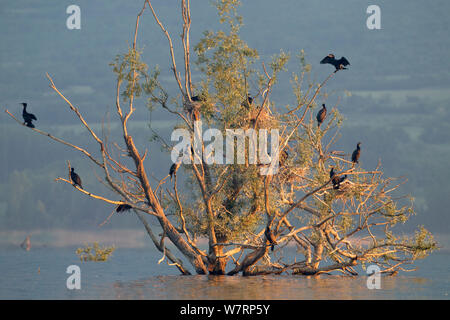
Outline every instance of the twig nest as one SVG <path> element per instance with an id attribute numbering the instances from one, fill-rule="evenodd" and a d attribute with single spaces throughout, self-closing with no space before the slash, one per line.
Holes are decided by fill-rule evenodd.
<path id="1" fill-rule="evenodd" d="M 278 120 L 270 114 L 270 112 L 266 109 L 268 108 L 263 108 L 259 116 L 258 121 L 258 127 L 261 128 L 273 128 L 277 126 L 278 124 Z M 260 110 L 260 109 L 259 105 L 257 108 L 252 109 L 249 113 L 249 121 L 251 126 L 253 126 L 256 119 Z"/>
<path id="2" fill-rule="evenodd" d="M 304 181 L 304 178 L 308 172 L 308 168 L 304 167 L 287 166 L 285 167 L 280 167 L 280 174 L 282 179 L 287 183 L 300 183 Z"/>

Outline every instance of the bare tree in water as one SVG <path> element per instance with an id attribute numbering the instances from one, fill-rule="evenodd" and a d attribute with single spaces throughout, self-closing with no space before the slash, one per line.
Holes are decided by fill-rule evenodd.
<path id="1" fill-rule="evenodd" d="M 290 56 L 282 51 L 269 61 L 261 62 L 255 49 L 249 48 L 239 35 L 242 19 L 237 13 L 238 0 L 218 0 L 215 4 L 224 31 L 206 31 L 200 41 L 192 48 L 190 41 L 191 14 L 189 0 L 181 0 L 182 25 L 180 50 L 184 59 L 176 61 L 175 43 L 151 3 L 147 0 L 137 16 L 133 45 L 125 54 L 117 56 L 111 64 L 117 78 L 116 103 L 117 119 L 121 123 L 123 143 L 111 142 L 95 133 L 79 111 L 59 90 L 49 74 L 50 86 L 65 102 L 98 145 L 100 155 L 96 157 L 84 147 L 73 144 L 35 128 L 28 128 L 81 152 L 103 172 L 105 184 L 117 194 L 116 200 L 90 192 L 88 186 L 81 187 L 73 183 L 70 177 L 70 162 L 68 178 L 59 177 L 55 180 L 73 185 L 75 191 L 116 206 L 118 211 L 133 210 L 144 226 L 155 246 L 182 274 L 192 274 L 181 258 L 189 262 L 196 274 L 242 274 L 246 275 L 286 273 L 312 275 L 336 271 L 352 275 L 357 274 L 356 265 L 377 264 L 383 273 L 395 273 L 418 258 L 424 257 L 437 246 L 432 236 L 423 226 L 411 237 L 394 235 L 392 229 L 396 224 L 406 222 L 413 213 L 412 198 L 399 196 L 397 190 L 404 180 L 384 177 L 379 167 L 366 170 L 350 159 L 352 150 L 333 150 L 338 134 L 341 119 L 336 106 L 330 109 L 324 122 L 318 127 L 316 120 L 318 99 L 326 100 L 326 93 L 322 92 L 326 83 L 344 72 L 333 72 L 320 85 L 309 82 L 311 67 L 305 61 L 303 51 L 297 56 L 299 68 L 290 81 L 293 86 L 292 105 L 278 105 L 270 98 L 279 74 L 284 71 Z M 160 173 L 159 181 L 151 182 L 143 161 L 152 155 L 136 145 L 127 126 L 135 111 L 134 100 L 141 96 L 147 97 L 150 111 L 160 108 L 178 119 L 176 128 L 184 128 L 193 137 L 198 124 L 216 129 L 225 136 L 229 130 L 241 129 L 245 132 L 277 129 L 279 133 L 279 147 L 270 157 L 277 157 L 278 170 L 266 175 L 261 173 L 268 166 L 251 160 L 247 151 L 256 144 L 244 142 L 244 163 L 217 164 L 209 161 L 218 152 L 203 140 L 196 147 L 186 148 L 183 153 L 191 163 L 175 163 L 170 176 Z M 137 46 L 139 22 L 147 13 L 167 39 L 167 51 L 178 94 L 172 98 L 159 80 L 159 69 L 155 66 L 150 72 Z M 162 234 L 157 234 L 147 222 L 146 215 L 154 216 L 162 229 Z M 155 140 L 165 148 L 169 158 L 172 148 L 158 132 L 153 132 Z M 114 157 L 114 147 L 125 151 Z M 183 176 L 182 182 L 180 189 L 176 178 Z M 195 62 L 191 60 L 191 48 L 195 53 Z M 191 76 L 194 64 L 198 74 Z M 169 240 L 172 244 L 173 251 L 166 246 Z"/>

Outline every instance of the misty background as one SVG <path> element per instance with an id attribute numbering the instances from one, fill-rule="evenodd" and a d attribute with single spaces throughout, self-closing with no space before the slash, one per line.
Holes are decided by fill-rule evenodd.
<path id="1" fill-rule="evenodd" d="M 409 180 L 400 190 L 414 197 L 417 214 L 400 229 L 410 233 L 419 223 L 438 235 L 449 234 L 450 172 L 448 162 L 450 154 L 450 62 L 448 52 L 450 48 L 449 27 L 450 2 L 442 0 L 433 1 L 291 0 L 243 0 L 239 12 L 245 21 L 240 35 L 250 46 L 258 50 L 261 60 L 267 62 L 282 49 L 292 55 L 288 70 L 279 80 L 271 98 L 279 106 L 296 103 L 289 80 L 292 72 L 298 71 L 295 55 L 304 49 L 307 63 L 312 65 L 312 81 L 321 82 L 334 68 L 318 64 L 325 55 L 333 53 L 338 57 L 344 56 L 352 63 L 348 70 L 337 73 L 327 84 L 328 100 L 316 102 L 336 106 L 345 119 L 336 148 L 351 153 L 358 141 L 362 141 L 361 166 L 373 170 L 380 159 L 386 176 L 405 176 Z M 115 112 L 115 78 L 109 65 L 117 54 L 126 53 L 132 42 L 137 13 L 141 10 L 144 1 L 102 0 L 77 1 L 21 0 L 0 3 L 0 188 L 0 242 L 9 242 L 12 231 L 55 230 L 99 230 L 98 226 L 115 207 L 73 191 L 71 185 L 53 181 L 57 177 L 67 177 L 67 159 L 82 178 L 84 187 L 94 193 L 102 194 L 106 191 L 96 178 L 102 174 L 80 153 L 20 126 L 3 111 L 7 109 L 21 120 L 22 102 L 28 102 L 28 111 L 37 115 L 36 127 L 76 144 L 87 145 L 87 149 L 95 154 L 97 147 L 67 105 L 49 88 L 45 73 L 49 73 L 62 93 L 73 103 L 100 134 L 102 120 L 109 124 L 111 139 L 120 136 L 115 129 L 119 124 Z M 165 113 L 155 112 L 150 116 L 144 96 L 135 102 L 136 109 L 129 126 L 140 152 L 149 149 L 146 166 L 148 173 L 160 179 L 168 174 L 171 157 L 149 141 L 152 135 L 149 124 L 170 141 L 170 126 L 176 118 Z M 176 98 L 178 92 L 171 73 L 167 41 L 147 9 L 140 21 L 138 45 L 143 51 L 143 59 L 151 68 L 160 65 L 162 82 Z M 191 0 L 191 44 L 197 43 L 205 30 L 216 30 L 220 28 L 215 10 L 208 0 Z M 152 4 L 172 37 L 181 63 L 179 1 L 153 0 Z M 134 214 L 113 215 L 102 230 L 143 228 Z M 381 30 L 370 30 L 366 27 L 367 7 L 373 3 L 381 7 Z M 81 30 L 68 30 L 66 9 L 71 3 L 81 7 Z M 199 78 L 197 69 L 193 66 L 194 80 Z"/>

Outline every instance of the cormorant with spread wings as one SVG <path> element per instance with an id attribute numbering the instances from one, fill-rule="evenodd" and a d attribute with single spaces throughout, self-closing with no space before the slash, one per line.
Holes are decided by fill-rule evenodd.
<path id="1" fill-rule="evenodd" d="M 351 64 L 349 62 L 345 57 L 341 57 L 341 58 L 337 60 L 334 55 L 335 54 L 330 54 L 328 55 L 320 61 L 320 64 L 329 64 L 333 65 L 336 69 L 335 72 L 337 72 L 339 70 L 348 69 L 344 67 Z"/>

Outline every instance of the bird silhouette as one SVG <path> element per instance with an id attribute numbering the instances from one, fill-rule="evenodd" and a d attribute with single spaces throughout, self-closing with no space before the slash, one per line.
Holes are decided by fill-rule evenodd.
<path id="1" fill-rule="evenodd" d="M 349 62 L 345 57 L 341 57 L 338 61 L 335 57 L 334 54 L 330 54 L 328 55 L 320 61 L 320 64 L 329 64 L 333 65 L 336 69 L 335 72 L 337 72 L 339 70 L 348 69 L 344 67 L 351 64 Z"/>
<path id="2" fill-rule="evenodd" d="M 333 189 L 339 190 L 338 189 L 340 188 L 340 184 L 347 178 L 347 175 L 340 177 L 339 176 L 335 174 L 333 166 L 330 171 L 330 178 L 332 179 Z"/>
<path id="3" fill-rule="evenodd" d="M 23 106 L 23 110 L 22 115 L 24 120 L 24 124 L 27 124 L 25 125 L 31 128 L 33 128 L 35 127 L 33 123 L 32 122 L 33 120 L 37 120 L 36 116 L 34 114 L 26 112 L 27 104 L 28 103 L 21 103 Z"/>
<path id="4" fill-rule="evenodd" d="M 191 117 L 192 117 L 194 109 L 198 109 L 201 107 L 201 103 L 199 102 L 203 101 L 203 98 L 198 95 L 194 96 L 193 95 L 190 99 L 190 101 L 186 95 L 186 100 L 184 104 L 184 109 L 187 114 Z"/>
<path id="5" fill-rule="evenodd" d="M 196 95 L 191 97 L 192 105 L 191 103 L 188 109 L 187 108 L 188 113 L 191 117 L 193 121 L 199 121 L 200 119 L 200 110 L 202 103 L 206 101 L 204 97 L 200 95 Z"/>
<path id="6" fill-rule="evenodd" d="M 265 236 L 267 240 L 268 240 L 271 245 L 271 251 L 275 250 L 274 249 L 274 246 L 278 244 L 277 243 L 274 236 L 273 235 L 269 227 L 267 225 L 265 232 Z"/>
<path id="7" fill-rule="evenodd" d="M 279 158 L 279 165 L 280 167 L 284 166 L 285 163 L 289 156 L 289 154 L 286 149 L 282 149 L 284 150 L 280 153 Z"/>
<path id="8" fill-rule="evenodd" d="M 204 98 L 199 96 L 200 95 L 195 95 L 197 96 L 192 96 L 191 99 L 192 101 L 197 102 L 204 101 Z"/>
<path id="9" fill-rule="evenodd" d="M 351 158 L 353 163 L 359 163 L 359 161 L 361 150 L 360 148 L 361 142 L 358 142 L 357 144 L 357 148 L 354 150 L 352 154 L 352 158 Z"/>
<path id="10" fill-rule="evenodd" d="M 247 98 L 246 100 L 242 102 L 241 106 L 246 107 L 244 108 L 249 109 L 253 102 L 253 97 L 249 94 L 247 94 Z"/>
<path id="11" fill-rule="evenodd" d="M 116 211 L 118 213 L 124 212 L 130 210 L 132 207 L 130 205 L 126 204 L 121 204 L 117 206 Z"/>
<path id="12" fill-rule="evenodd" d="M 176 175 L 176 173 L 181 164 L 181 161 L 177 161 L 176 163 L 172 164 L 172 167 L 171 165 L 169 172 L 171 182 L 172 180 L 173 175 Z"/>
<path id="13" fill-rule="evenodd" d="M 326 117 L 327 111 L 325 104 L 322 104 L 322 109 L 320 109 L 316 117 L 318 124 L 318 128 L 322 124 Z"/>
<path id="14" fill-rule="evenodd" d="M 74 172 L 74 168 L 72 166 L 71 171 L 71 178 L 74 185 L 74 186 L 78 185 L 81 189 L 83 189 L 81 179 L 78 174 Z"/>

